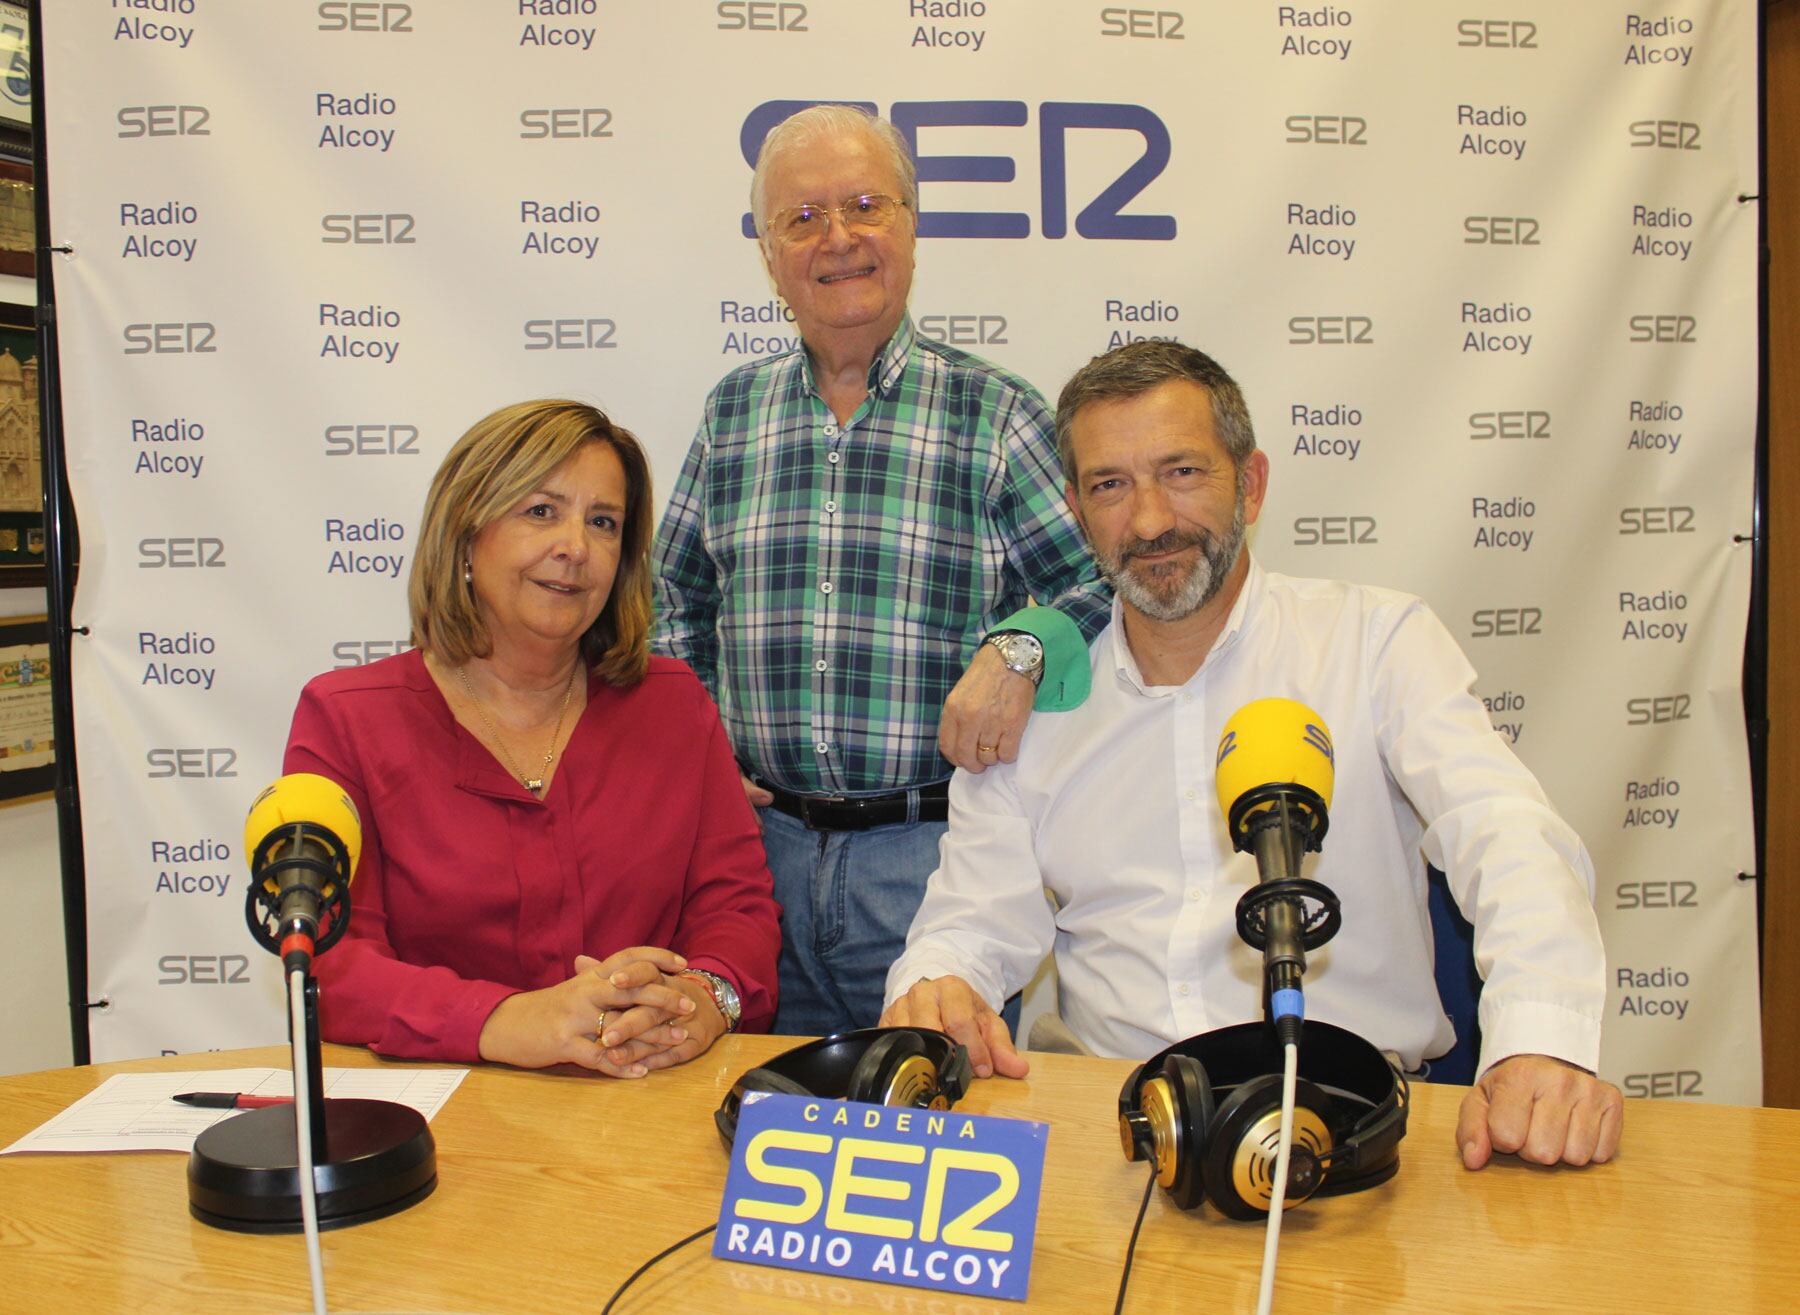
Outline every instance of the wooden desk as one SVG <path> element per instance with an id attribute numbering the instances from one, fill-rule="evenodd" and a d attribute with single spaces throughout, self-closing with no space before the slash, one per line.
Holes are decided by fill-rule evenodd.
<path id="1" fill-rule="evenodd" d="M 1369 1193 L 1299 1206 L 1285 1221 L 1275 1308 L 1290 1312 L 1432 1311 L 1735 1312 L 1789 1309 L 1800 1297 L 1800 1112 L 1629 1100 L 1623 1155 L 1610 1166 L 1549 1172 L 1506 1160 L 1474 1174 L 1459 1167 L 1452 1139 L 1461 1088 L 1418 1086 L 1397 1179 Z M 740 1071 L 793 1043 L 786 1038 L 728 1038 L 691 1066 L 632 1082 L 478 1067 L 434 1122 L 441 1182 L 431 1198 L 398 1216 L 323 1235 L 328 1300 L 333 1311 L 598 1311 L 622 1277 L 658 1250 L 716 1217 L 727 1165 L 710 1114 Z M 311 1308 L 302 1238 L 227 1234 L 189 1217 L 182 1154 L 0 1157 L 0 1308 L 21 1311 L 301 1311 Z M 1038 1055 L 1029 1081 L 979 1081 L 959 1109 L 1040 1119 L 1051 1124 L 1029 1311 L 1109 1312 L 1145 1169 L 1122 1159 L 1113 1112 L 1125 1062 Z M 903 1315 L 961 1315 L 1021 1309 L 1017 1304 L 714 1261 L 707 1238 L 659 1265 L 620 1304 L 623 1312 L 877 1311 Z M 1126 1310 L 1130 1313 L 1253 1310 L 1263 1228 L 1175 1210 L 1159 1190 L 1143 1227 Z M 285 1050 L 273 1048 L 51 1071 L 0 1079 L 0 1145 L 8 1144 L 117 1072 L 285 1064 Z M 326 1064 L 359 1067 L 381 1062 L 362 1052 L 327 1046 Z"/>

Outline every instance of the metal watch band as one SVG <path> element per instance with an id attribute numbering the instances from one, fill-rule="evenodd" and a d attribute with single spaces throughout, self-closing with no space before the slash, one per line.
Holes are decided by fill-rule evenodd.
<path id="1" fill-rule="evenodd" d="M 702 969 L 690 968 L 682 971 L 679 975 L 699 981 L 708 991 L 726 1023 L 726 1032 L 736 1032 L 741 1016 L 741 1003 L 738 993 L 733 985 L 720 975 Z"/>

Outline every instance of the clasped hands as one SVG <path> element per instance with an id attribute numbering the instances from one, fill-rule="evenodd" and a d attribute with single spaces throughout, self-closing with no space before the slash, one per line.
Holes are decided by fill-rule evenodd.
<path id="1" fill-rule="evenodd" d="M 1495 1063 L 1482 1076 L 1461 1103 L 1456 1138 L 1464 1167 L 1480 1170 L 1496 1151 L 1515 1154 L 1529 1163 L 1583 1165 L 1608 1161 L 1618 1151 L 1624 1105 L 1618 1088 L 1573 1065 L 1542 1055 L 1521 1053 Z M 1015 1047 L 1004 1022 L 966 981 L 953 975 L 919 981 L 884 1011 L 881 1026 L 922 1026 L 944 1031 L 966 1047 L 976 1076 L 1024 1077 L 1029 1065 Z"/>
<path id="2" fill-rule="evenodd" d="M 726 1023 L 708 990 L 694 979 L 676 976 L 688 963 L 681 955 L 660 947 L 640 946 L 621 950 L 602 961 L 585 955 L 575 958 L 573 976 L 555 986 L 508 996 L 491 1012 L 479 1036 L 481 1058 L 530 1069 L 571 1062 L 615 1077 L 635 1078 L 698 1057 L 726 1030 Z"/>

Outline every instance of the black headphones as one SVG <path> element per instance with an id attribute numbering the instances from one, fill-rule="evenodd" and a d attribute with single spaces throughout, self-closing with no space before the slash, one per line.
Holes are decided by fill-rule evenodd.
<path id="1" fill-rule="evenodd" d="M 925 1028 L 892 1027 L 852 1030 L 798 1046 L 745 1073 L 736 1081 L 715 1114 L 715 1124 L 728 1151 L 732 1146 L 744 1094 L 757 1091 L 919 1108 L 948 1109 L 965 1094 L 972 1074 L 966 1049 L 943 1032 Z"/>
<path id="2" fill-rule="evenodd" d="M 1245 1221 L 1266 1217 L 1271 1202 L 1280 1123 L 1283 1058 L 1274 1030 L 1265 1022 L 1227 1027 L 1184 1040 L 1158 1053 L 1130 1074 L 1119 1094 L 1120 1135 L 1127 1160 L 1154 1160 L 1158 1181 L 1183 1209 L 1196 1209 L 1208 1198 L 1224 1215 Z M 1399 1168 L 1398 1146 L 1405 1133 L 1409 1089 L 1402 1071 L 1375 1047 L 1353 1033 L 1330 1024 L 1307 1021 L 1299 1047 L 1293 1140 L 1286 1203 L 1365 1189 L 1389 1180 Z"/>

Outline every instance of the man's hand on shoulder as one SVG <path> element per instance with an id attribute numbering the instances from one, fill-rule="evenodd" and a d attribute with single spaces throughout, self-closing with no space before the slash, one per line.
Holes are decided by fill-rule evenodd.
<path id="1" fill-rule="evenodd" d="M 941 1030 L 966 1047 L 975 1075 L 984 1078 L 996 1074 L 1020 1079 L 1028 1072 L 1028 1063 L 1015 1048 L 1005 1023 L 965 980 L 954 975 L 919 980 L 883 1012 L 878 1025 L 926 1027 Z"/>
<path id="2" fill-rule="evenodd" d="M 1623 1112 L 1622 1094 L 1616 1087 L 1567 1062 L 1541 1055 L 1515 1055 L 1490 1067 L 1462 1102 L 1456 1137 L 1466 1169 L 1481 1169 L 1495 1152 L 1516 1153 L 1523 1159 L 1540 1165 L 1602 1163 L 1614 1157 L 1620 1141 Z"/>
<path id="3" fill-rule="evenodd" d="M 1009 669 L 992 645 L 983 644 L 945 701 L 940 724 L 940 751 L 953 765 L 978 774 L 998 762 L 1014 762 L 1037 695 L 1032 680 Z"/>

